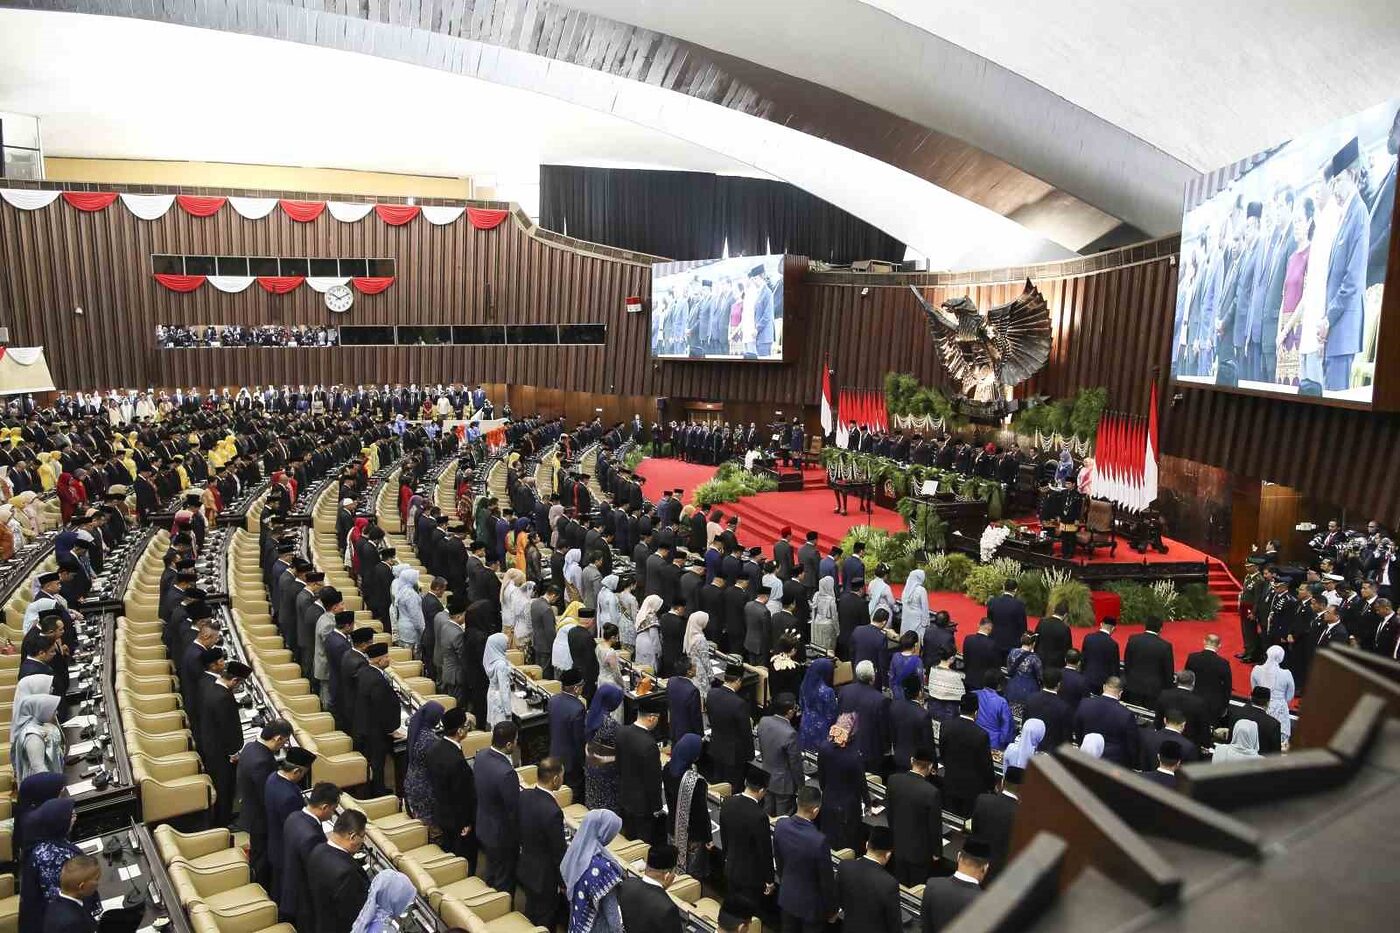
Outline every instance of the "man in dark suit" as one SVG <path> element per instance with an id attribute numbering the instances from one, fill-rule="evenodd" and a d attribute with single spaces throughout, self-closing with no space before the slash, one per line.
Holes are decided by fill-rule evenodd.
<path id="1" fill-rule="evenodd" d="M 982 893 L 982 882 L 987 873 L 990 849 L 986 842 L 975 837 L 968 837 L 958 855 L 956 872 L 952 876 L 929 879 L 926 884 L 921 907 L 921 933 L 940 933 Z"/>
<path id="2" fill-rule="evenodd" d="M 1161 743 L 1155 754 L 1155 768 L 1148 769 L 1143 777 L 1169 790 L 1174 790 L 1178 782 L 1178 770 L 1183 761 L 1183 753 L 1179 740 L 1169 739 Z"/>
<path id="3" fill-rule="evenodd" d="M 351 736 L 357 750 L 362 747 L 358 739 L 359 727 L 358 676 L 368 665 L 367 651 L 375 637 L 375 630 L 368 627 L 353 629 L 351 636 L 351 646 L 342 657 L 338 693 L 346 733 Z"/>
<path id="4" fill-rule="evenodd" d="M 1331 180 L 1332 193 L 1341 208 L 1339 227 L 1330 255 L 1326 281 L 1326 319 L 1319 328 L 1324 344 L 1324 390 L 1339 391 L 1349 388 L 1353 358 L 1363 347 L 1364 296 L 1369 255 L 1370 218 L 1358 184 L 1360 149 L 1356 138 L 1352 138 L 1333 157 L 1327 175 Z"/>
<path id="5" fill-rule="evenodd" d="M 262 803 L 262 831 L 268 882 L 265 886 L 274 901 L 280 901 L 280 878 L 284 869 L 285 853 L 283 834 L 288 817 L 304 808 L 305 802 L 301 785 L 316 760 L 315 754 L 303 748 L 294 746 L 286 749 L 286 754 L 273 773 L 269 775 L 259 793 Z"/>
<path id="6" fill-rule="evenodd" d="M 1164 726 L 1157 728 L 1142 728 L 1140 735 L 1140 759 L 1137 770 L 1149 772 L 1158 767 L 1158 754 L 1163 744 L 1168 741 L 1175 743 L 1179 762 L 1193 762 L 1201 759 L 1200 748 L 1184 734 L 1187 728 L 1184 714 L 1175 708 L 1166 710 Z"/>
<path id="7" fill-rule="evenodd" d="M 270 878 L 267 857 L 267 823 L 264 802 L 264 790 L 268 778 L 277 768 L 277 755 L 288 743 L 292 734 L 291 724 L 284 719 L 275 719 L 264 725 L 257 740 L 248 742 L 239 753 L 236 769 L 236 784 L 241 805 L 239 819 L 240 828 L 248 833 L 250 842 L 249 853 L 250 871 L 255 882 L 267 888 Z"/>
<path id="8" fill-rule="evenodd" d="M 793 576 L 795 565 L 794 554 L 791 542 L 792 529 L 786 526 L 781 529 L 779 538 L 774 544 L 772 550 L 773 560 L 776 565 L 774 573 L 780 580 L 787 581 Z"/>
<path id="9" fill-rule="evenodd" d="M 787 933 L 820 933 L 836 916 L 838 905 L 838 892 L 832 867 L 831 848 L 825 836 L 815 823 L 821 810 L 822 793 L 815 785 L 806 785 L 799 789 L 796 815 L 779 821 L 773 831 L 775 856 L 780 882 L 778 904 L 782 914 L 782 929 Z"/>
<path id="10" fill-rule="evenodd" d="M 1232 691 L 1232 670 L 1228 661 L 1219 655 L 1220 637 L 1215 634 L 1208 634 L 1205 639 L 1203 649 L 1189 655 L 1184 668 L 1195 675 L 1195 693 L 1204 701 L 1209 722 L 1213 726 L 1222 720 L 1227 709 Z"/>
<path id="11" fill-rule="evenodd" d="M 1080 703 L 1074 719 L 1074 740 L 1081 743 L 1085 735 L 1095 732 L 1103 737 L 1105 745 L 1103 758 L 1129 768 L 1139 760 L 1137 718 L 1119 701 L 1124 687 L 1120 678 L 1111 677 L 1104 683 L 1102 695 L 1089 697 Z"/>
<path id="12" fill-rule="evenodd" d="M 203 763 L 214 784 L 216 799 L 210 810 L 211 825 L 215 827 L 227 826 L 232 818 L 236 786 L 236 765 L 243 746 L 243 734 L 238 705 L 235 695 L 252 671 L 247 665 L 237 661 L 228 662 L 219 678 L 209 678 L 201 683 L 200 747 Z"/>
<path id="13" fill-rule="evenodd" d="M 1072 636 L 1065 618 L 1067 607 L 1061 602 L 1055 606 L 1051 614 L 1041 619 L 1036 628 L 1037 638 L 1035 648 L 1036 654 L 1041 658 L 1044 669 L 1064 666 L 1066 653 L 1072 646 Z"/>
<path id="14" fill-rule="evenodd" d="M 851 642 L 852 634 L 859 626 L 868 622 L 870 617 L 867 599 L 863 582 L 856 587 L 841 592 L 837 599 L 837 619 L 838 623 L 837 644 L 837 656 L 844 660 L 850 660 L 852 647 Z"/>
<path id="15" fill-rule="evenodd" d="M 855 743 L 867 772 L 886 774 L 886 757 L 889 751 L 891 730 L 890 713 L 890 700 L 875 685 L 875 669 L 871 661 L 865 660 L 855 666 L 855 680 L 841 688 L 838 693 L 838 713 L 852 712 L 858 716 L 858 726 L 855 736 Z"/>
<path id="16" fill-rule="evenodd" d="M 981 794 L 975 804 L 971 821 L 973 835 L 986 841 L 989 847 L 990 874 L 994 879 L 1006 866 L 1013 827 L 1019 803 L 1018 797 L 1019 787 L 1024 777 L 1023 768 L 1012 766 L 1005 769 L 998 791 Z"/>
<path id="17" fill-rule="evenodd" d="M 728 782 L 733 789 L 739 787 L 754 755 L 753 726 L 749 704 L 739 693 L 744 677 L 744 667 L 737 664 L 730 664 L 725 669 L 723 685 L 710 688 L 706 700 L 711 729 L 709 752 L 715 771 L 714 778 L 716 782 Z"/>
<path id="18" fill-rule="evenodd" d="M 646 869 L 641 876 L 629 874 L 617 888 L 617 901 L 625 929 L 662 933 L 681 933 L 683 926 L 679 907 L 665 890 L 674 881 L 677 856 L 675 847 L 665 844 L 651 845 L 647 856 Z"/>
<path id="19" fill-rule="evenodd" d="M 63 864 L 58 879 L 58 896 L 48 903 L 43 914 L 42 933 L 97 933 L 99 926 L 98 920 L 94 917 L 84 901 L 96 895 L 101 879 L 101 863 L 94 857 L 83 853 L 69 857 Z M 103 919 L 116 920 L 114 915 Z"/>
<path id="20" fill-rule="evenodd" d="M 893 833 L 894 873 L 900 884 L 912 887 L 925 882 L 930 876 L 941 853 L 942 825 L 942 793 L 930 779 L 934 769 L 935 752 L 931 746 L 918 746 L 911 754 L 910 769 L 892 774 L 886 783 L 887 821 Z"/>
<path id="21" fill-rule="evenodd" d="M 893 847 L 891 828 L 887 826 L 871 825 L 865 854 L 858 858 L 843 860 L 838 868 L 837 885 L 840 905 L 843 912 L 842 933 L 902 933 L 903 927 L 900 903 L 900 884 L 887 869 Z"/>
<path id="22" fill-rule="evenodd" d="M 674 746 L 686 733 L 704 737 L 704 723 L 700 691 L 692 680 L 694 669 L 693 659 L 687 655 L 677 660 L 667 679 L 665 693 L 668 706 L 668 724 L 670 741 Z"/>
<path id="23" fill-rule="evenodd" d="M 819 534 L 815 531 L 808 531 L 804 543 L 798 550 L 796 562 L 805 568 L 805 580 L 809 586 L 816 587 L 819 576 L 821 558 L 816 542 Z"/>
<path id="24" fill-rule="evenodd" d="M 369 879 L 354 857 L 363 846 L 366 830 L 366 819 L 363 813 L 352 809 L 343 809 L 337 816 L 330 835 L 323 844 L 314 846 L 306 858 L 306 872 L 314 905 L 315 933 L 350 933 L 361 910 L 364 906 L 369 893 Z"/>
<path id="25" fill-rule="evenodd" d="M 865 567 L 862 555 L 865 549 L 865 542 L 857 541 L 852 548 L 852 554 L 842 562 L 839 583 L 843 591 L 858 589 L 860 585 L 865 579 Z"/>
<path id="26" fill-rule="evenodd" d="M 339 804 L 340 790 L 334 783 L 322 782 L 314 787 L 305 807 L 295 811 L 286 817 L 281 835 L 282 859 L 280 871 L 277 876 L 279 921 L 296 925 L 297 933 L 316 933 L 315 905 L 307 873 L 307 857 L 315 847 L 326 842 L 322 824 L 334 816 Z"/>
<path id="27" fill-rule="evenodd" d="M 721 805 L 719 818 L 720 834 L 725 844 L 725 880 L 728 894 L 741 896 L 756 906 L 775 889 L 772 832 L 764 804 L 769 778 L 766 770 L 751 764 L 745 776 L 743 792 L 727 796 Z"/>
<path id="28" fill-rule="evenodd" d="M 1195 691 L 1196 683 L 1195 674 L 1188 670 L 1183 670 L 1176 675 L 1176 685 L 1162 691 L 1156 705 L 1155 728 L 1162 728 L 1167 711 L 1175 710 L 1182 714 L 1186 724 L 1185 735 L 1197 746 L 1210 744 L 1211 726 L 1212 721 L 1205 700 Z"/>
<path id="29" fill-rule="evenodd" d="M 988 671 L 998 670 L 1006 661 L 1006 655 L 1000 651 L 991 635 L 992 625 L 990 619 L 984 617 L 979 623 L 977 631 L 968 635 L 963 641 L 962 650 L 965 683 L 972 689 L 978 689 L 985 681 L 985 676 Z"/>
<path id="30" fill-rule="evenodd" d="M 991 790 L 995 781 L 988 733 L 975 723 L 978 707 L 978 696 L 976 691 L 965 693 L 960 702 L 960 716 L 942 723 L 939 736 L 939 751 L 944 769 L 944 786 L 945 805 L 948 809 L 961 814 L 970 814 L 976 798 L 981 794 Z"/>
<path id="31" fill-rule="evenodd" d="M 1127 700 L 1151 709 L 1155 708 L 1159 695 L 1173 682 L 1174 662 L 1172 645 L 1160 635 L 1163 623 L 1160 618 L 1150 617 L 1145 622 L 1145 631 L 1129 638 L 1124 654 L 1123 668 L 1125 685 L 1124 693 Z"/>
<path id="32" fill-rule="evenodd" d="M 1020 639 L 1027 629 L 1027 616 L 1025 604 L 1016 594 L 1018 584 L 1015 578 L 1008 578 L 1002 593 L 992 598 L 987 605 L 987 615 L 992 623 L 992 637 L 1004 657 L 1012 650 L 1020 645 Z"/>
<path id="33" fill-rule="evenodd" d="M 636 721 L 618 730 L 616 741 L 616 758 L 619 774 L 627 776 L 620 783 L 618 804 L 623 823 L 623 834 L 629 839 L 648 843 L 665 838 L 664 822 L 661 818 L 664 802 L 659 749 L 654 734 L 666 704 L 665 698 L 654 693 L 639 699 Z"/>
<path id="34" fill-rule="evenodd" d="M 874 615 L 867 623 L 856 626 L 850 636 L 851 648 L 851 660 L 853 667 L 858 666 L 864 661 L 868 661 L 873 665 L 875 672 L 874 687 L 883 690 L 886 685 L 886 677 L 890 661 L 890 642 L 886 632 L 888 621 L 888 612 L 882 608 L 876 610 Z"/>
<path id="35" fill-rule="evenodd" d="M 1110 677 L 1120 676 L 1120 648 L 1112 636 L 1118 621 L 1113 617 L 1105 617 L 1101 622 L 1099 630 L 1088 634 L 1083 639 L 1081 648 L 1083 676 L 1087 681 L 1091 691 L 1096 693 L 1102 690 L 1103 683 Z"/>
<path id="36" fill-rule="evenodd" d="M 1270 687 L 1260 686 L 1252 689 L 1249 702 L 1239 707 L 1231 707 L 1228 717 L 1228 732 L 1232 736 L 1235 723 L 1242 719 L 1254 720 L 1258 728 L 1259 740 L 1259 750 L 1261 754 L 1277 754 L 1281 752 L 1281 725 L 1267 710 L 1270 699 Z"/>
<path id="37" fill-rule="evenodd" d="M 1080 703 L 1090 692 L 1090 683 L 1081 670 L 1082 654 L 1078 649 L 1071 649 L 1066 654 L 1066 665 L 1062 672 L 1062 680 L 1058 694 L 1069 706 L 1072 712 L 1076 711 Z"/>
<path id="38" fill-rule="evenodd" d="M 677 602 L 666 612 L 660 615 L 659 622 L 661 645 L 661 670 L 667 672 L 674 670 L 676 664 L 686 653 L 683 645 L 686 626 L 685 605 Z"/>
<path id="39" fill-rule="evenodd" d="M 897 772 L 909 769 L 912 752 L 919 747 L 933 747 L 932 715 L 927 708 L 922 683 L 916 675 L 906 675 L 901 684 L 892 687 L 899 698 L 888 705 L 893 753 L 893 767 Z"/>
<path id="40" fill-rule="evenodd" d="M 564 769 L 564 783 L 570 787 L 576 800 L 582 800 L 584 793 L 584 757 L 586 708 L 580 697 L 582 690 L 582 675 L 576 667 L 560 673 L 561 691 L 549 699 L 547 706 L 550 739 L 549 756 L 560 762 Z"/>
<path id="41" fill-rule="evenodd" d="M 1027 698 L 1024 705 L 1023 722 L 1038 718 L 1045 726 L 1045 733 L 1039 747 L 1042 751 L 1049 752 L 1071 737 L 1073 712 L 1070 706 L 1059 694 L 1064 674 L 1063 669 L 1052 668 L 1042 672 L 1042 689 Z"/>
<path id="42" fill-rule="evenodd" d="M 390 660 L 387 643 L 373 643 L 364 651 L 368 664 L 356 677 L 358 714 L 357 724 L 362 749 L 370 768 L 369 789 L 373 797 L 391 792 L 385 782 L 385 769 L 396 739 L 402 737 L 402 715 L 401 706 L 386 673 Z"/>
<path id="43" fill-rule="evenodd" d="M 508 719 L 493 726 L 491 745 L 477 754 L 474 761 L 477 798 L 477 806 L 475 826 L 480 845 L 488 860 L 486 881 L 496 890 L 513 894 L 516 882 L 516 869 L 520 846 L 518 806 L 521 790 L 513 759 L 518 737 L 518 725 Z"/>
<path id="44" fill-rule="evenodd" d="M 563 786 L 565 773 L 563 763 L 551 756 L 538 762 L 536 786 L 521 791 L 519 798 L 519 820 L 521 845 L 519 879 L 525 902 L 523 913 L 534 925 L 553 930 L 566 909 L 560 867 L 566 849 L 563 815 L 554 793 Z"/>
<path id="45" fill-rule="evenodd" d="M 468 860 L 469 874 L 476 875 L 478 838 L 473 829 L 476 818 L 477 801 L 475 776 L 463 753 L 461 743 L 469 731 L 466 711 L 461 707 L 455 707 L 444 714 L 441 721 L 442 735 L 426 754 L 425 761 L 435 800 L 435 820 L 442 833 L 441 848 Z"/>

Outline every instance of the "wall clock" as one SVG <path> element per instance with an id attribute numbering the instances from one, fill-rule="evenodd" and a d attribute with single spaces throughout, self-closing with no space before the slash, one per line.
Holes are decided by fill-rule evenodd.
<path id="1" fill-rule="evenodd" d="M 324 301 L 327 308 L 334 313 L 343 313 L 349 311 L 354 302 L 354 292 L 346 285 L 336 285 L 327 289 L 324 294 Z"/>

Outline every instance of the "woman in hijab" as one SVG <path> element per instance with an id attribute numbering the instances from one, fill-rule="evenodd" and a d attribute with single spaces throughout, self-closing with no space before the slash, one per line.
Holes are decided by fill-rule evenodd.
<path id="1" fill-rule="evenodd" d="M 657 594 L 644 598 L 636 618 L 636 640 L 633 662 L 635 666 L 651 668 L 654 672 L 660 662 L 661 644 L 658 614 L 663 604 L 663 598 Z"/>
<path id="2" fill-rule="evenodd" d="M 463 663 L 462 677 L 465 705 L 477 724 L 486 722 L 487 712 L 487 699 L 490 683 L 483 664 L 471 663 L 470 659 L 480 657 L 484 659 L 489 638 L 496 633 L 494 608 L 489 600 L 481 599 L 473 602 L 467 607 L 462 647 L 462 657 L 467 660 Z"/>
<path id="3" fill-rule="evenodd" d="M 631 649 L 635 647 L 637 630 L 636 623 L 639 607 L 635 593 L 636 581 L 634 577 L 625 577 L 619 583 L 620 588 L 617 592 L 618 611 L 620 616 L 619 625 L 619 636 L 624 647 Z"/>
<path id="4" fill-rule="evenodd" d="M 1062 483 L 1073 479 L 1075 472 L 1072 454 L 1069 448 L 1066 447 L 1062 449 L 1056 468 L 1055 478 L 1057 483 Z"/>
<path id="5" fill-rule="evenodd" d="M 74 799 L 65 796 L 47 801 L 30 814 L 26 835 L 28 847 L 21 876 L 19 919 L 19 933 L 42 933 L 47 906 L 60 896 L 59 882 L 63 864 L 82 852 L 69 838 L 76 816 Z M 99 896 L 94 892 L 83 904 L 93 914 L 94 924 L 100 912 Z"/>
<path id="6" fill-rule="evenodd" d="M 915 569 L 910 572 L 903 589 L 901 599 L 903 610 L 900 629 L 904 632 L 915 632 L 921 645 L 924 638 L 924 632 L 929 622 L 929 610 L 928 595 L 924 585 L 925 573 L 924 569 Z"/>
<path id="7" fill-rule="evenodd" d="M 1286 652 L 1282 646 L 1274 645 L 1267 649 L 1265 662 L 1252 669 L 1250 679 L 1251 687 L 1267 686 L 1270 691 L 1270 700 L 1266 711 L 1280 723 L 1281 741 L 1286 748 L 1291 732 L 1291 719 L 1289 713 L 1289 705 L 1295 694 L 1295 682 L 1291 672 L 1281 667 Z"/>
<path id="8" fill-rule="evenodd" d="M 1098 733 L 1089 733 L 1084 736 L 1079 749 L 1092 757 L 1101 759 L 1105 748 L 1105 742 L 1103 736 Z"/>
<path id="9" fill-rule="evenodd" d="M 1021 636 L 1020 645 L 1009 652 L 1007 663 L 1009 678 L 1006 687 L 1005 697 L 1013 706 L 1018 708 L 1041 689 L 1042 677 L 1042 660 L 1034 651 L 1036 636 L 1028 632 Z"/>
<path id="10" fill-rule="evenodd" d="M 358 581 L 360 573 L 359 543 L 369 522 L 369 518 L 362 516 L 355 519 L 353 527 L 347 537 L 347 542 L 345 562 L 347 567 L 351 570 L 352 574 Z"/>
<path id="11" fill-rule="evenodd" d="M 1018 737 L 1005 751 L 1003 761 L 1005 767 L 1019 767 L 1023 769 L 1027 768 L 1032 757 L 1037 751 L 1044 738 L 1046 730 L 1044 722 L 1033 717 L 1025 722 Z"/>
<path id="12" fill-rule="evenodd" d="M 864 806 L 868 804 L 868 789 L 863 761 L 858 750 L 851 741 L 858 724 L 857 714 L 847 712 L 841 715 L 829 729 L 827 739 L 819 748 L 817 758 L 817 775 L 823 794 L 819 825 L 833 850 L 845 848 L 859 849 Z"/>
<path id="13" fill-rule="evenodd" d="M 513 639 L 513 646 L 522 649 L 530 643 L 531 637 L 530 607 L 533 596 L 533 586 L 527 582 L 523 571 L 512 568 L 504 573 L 500 593 L 504 631 Z"/>
<path id="14" fill-rule="evenodd" d="M 23 852 L 28 830 L 28 824 L 34 812 L 44 804 L 63 795 L 66 789 L 66 776 L 58 772 L 43 772 L 29 776 L 19 785 L 18 797 L 13 812 L 13 828 L 12 839 L 15 860 L 23 864 Z"/>
<path id="15" fill-rule="evenodd" d="M 17 735 L 18 731 L 20 707 L 25 698 L 32 696 L 45 695 L 52 692 L 53 680 L 53 674 L 31 674 L 19 680 L 17 684 L 11 701 L 12 709 L 11 736 Z"/>
<path id="16" fill-rule="evenodd" d="M 673 837 L 680 860 L 680 870 L 697 878 L 706 878 L 709 872 L 708 857 L 712 844 L 711 818 L 707 801 L 707 783 L 694 766 L 702 752 L 703 740 L 699 734 L 687 733 L 674 746 L 670 760 L 663 771 L 663 785 L 673 822 Z"/>
<path id="17" fill-rule="evenodd" d="M 803 749 L 816 750 L 828 739 L 829 731 L 837 718 L 838 701 L 832 682 L 834 675 L 834 664 L 829 658 L 819 658 L 809 666 L 802 683 L 800 694 L 801 722 L 800 731 L 800 744 Z"/>
<path id="18" fill-rule="evenodd" d="M 837 608 L 835 593 L 835 578 L 827 576 L 819 579 L 818 590 L 810 602 L 810 629 L 811 643 L 829 652 L 835 652 L 838 631 Z"/>
<path id="19" fill-rule="evenodd" d="M 580 564 L 581 558 L 581 550 L 577 548 L 566 551 L 563 575 L 566 585 L 566 599 L 572 601 L 581 599 L 583 591 L 582 569 Z"/>
<path id="20" fill-rule="evenodd" d="M 434 700 L 421 705 L 413 714 L 408 723 L 406 750 L 407 766 L 404 781 L 405 797 L 413 817 L 430 826 L 435 826 L 433 785 L 428 771 L 427 754 L 437 743 L 435 732 L 445 712 L 445 708 Z"/>
<path id="21" fill-rule="evenodd" d="M 488 637 L 483 658 L 483 665 L 488 681 L 487 704 L 487 716 L 486 720 L 488 727 L 494 727 L 497 723 L 509 720 L 512 714 L 512 695 L 510 673 L 511 665 L 506 655 L 508 640 L 504 633 L 497 632 Z"/>
<path id="22" fill-rule="evenodd" d="M 622 632 L 622 620 L 616 592 L 620 580 L 616 574 L 610 574 L 603 577 L 598 591 L 596 609 L 597 629 L 600 633 L 606 625 L 611 624 L 617 626 L 621 636 Z"/>
<path id="23" fill-rule="evenodd" d="M 1257 723 L 1247 719 L 1240 719 L 1234 725 L 1230 744 L 1217 744 L 1214 749 L 1212 760 L 1215 763 L 1237 760 L 1260 759 L 1258 729 Z"/>
<path id="24" fill-rule="evenodd" d="M 15 514 L 21 525 L 25 539 L 31 539 L 38 536 L 41 532 L 41 521 L 38 509 L 35 504 L 37 500 L 37 494 L 30 489 L 15 496 L 11 503 L 15 506 Z"/>
<path id="25" fill-rule="evenodd" d="M 621 829 L 622 819 L 610 809 L 591 810 L 585 815 L 568 848 L 560 865 L 562 881 L 568 897 L 569 915 L 568 933 L 625 933 L 616 889 L 625 878 L 624 870 L 607 847 Z"/>
<path id="26" fill-rule="evenodd" d="M 709 621 L 709 613 L 698 611 L 690 614 L 683 637 L 683 649 L 694 663 L 694 673 L 691 679 L 703 697 L 708 692 L 713 683 L 714 674 L 712 656 L 712 647 L 705 634 L 705 629 Z"/>
<path id="27" fill-rule="evenodd" d="M 622 707 L 623 691 L 613 684 L 601 684 L 598 689 L 593 701 L 588 707 L 585 720 L 586 753 L 585 758 L 585 803 L 590 810 L 613 809 L 617 806 L 618 780 L 615 743 L 620 724 L 613 714 Z"/>
<path id="28" fill-rule="evenodd" d="M 398 929 L 397 919 L 407 913 L 417 894 L 414 884 L 406 875 L 396 870 L 386 868 L 377 873 L 372 880 L 365 903 L 354 922 L 351 933 L 387 933 Z"/>
<path id="29" fill-rule="evenodd" d="M 61 773 L 63 769 L 63 736 L 56 720 L 60 698 L 49 694 L 34 694 L 26 697 L 16 705 L 11 743 L 11 760 L 15 783 L 21 783 L 30 775 L 46 772 Z"/>

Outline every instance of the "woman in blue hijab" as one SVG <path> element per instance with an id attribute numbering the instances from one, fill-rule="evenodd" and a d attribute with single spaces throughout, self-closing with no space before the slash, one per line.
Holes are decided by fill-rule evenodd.
<path id="1" fill-rule="evenodd" d="M 69 838 L 75 819 L 75 801 L 67 796 L 48 800 L 30 814 L 27 824 L 28 848 L 25 855 L 21 883 L 19 919 L 19 933 L 42 933 L 47 906 L 59 897 L 61 868 L 70 858 L 83 853 Z M 100 912 L 100 904 L 97 894 L 93 893 L 84 903 L 96 920 Z"/>
<path id="2" fill-rule="evenodd" d="M 24 779 L 19 788 L 18 798 L 13 811 L 13 835 L 12 839 L 16 860 L 22 862 L 28 823 L 34 811 L 45 803 L 62 795 L 66 788 L 66 777 L 63 773 L 41 772 Z"/>
<path id="3" fill-rule="evenodd" d="M 414 817 L 431 826 L 436 826 L 433 788 L 427 765 L 426 756 L 436 743 L 437 738 L 435 731 L 445 712 L 445 708 L 435 701 L 428 701 L 415 711 L 407 726 L 406 760 L 407 766 L 404 781 L 405 798 Z"/>
<path id="4" fill-rule="evenodd" d="M 624 878 L 623 868 L 606 848 L 622 827 L 622 819 L 610 810 L 591 810 L 585 816 L 574 836 L 561 863 L 561 876 L 567 893 L 570 913 L 567 933 L 625 933 L 616 890 Z"/>
<path id="5" fill-rule="evenodd" d="M 616 808 L 618 799 L 618 773 L 616 761 L 616 737 L 621 724 L 610 714 L 621 705 L 623 698 L 622 690 L 614 684 L 605 683 L 600 685 L 592 703 L 588 707 L 585 722 L 586 753 L 585 758 L 585 802 L 590 810 Z"/>
<path id="6" fill-rule="evenodd" d="M 385 869 L 374 876 L 365 903 L 353 924 L 352 933 L 384 933 L 398 929 L 397 919 L 406 913 L 416 897 L 416 890 L 411 880 L 401 872 L 391 869 Z"/>
<path id="7" fill-rule="evenodd" d="M 804 677 L 800 691 L 801 724 L 800 731 L 800 744 L 803 749 L 816 751 L 827 739 L 829 731 L 837 719 L 838 700 L 832 684 L 834 673 L 834 664 L 829 658 L 819 658 L 810 665 Z"/>
<path id="8" fill-rule="evenodd" d="M 708 785 L 695 767 L 702 751 L 703 741 L 700 735 L 688 732 L 675 745 L 663 774 L 664 790 L 673 821 L 673 835 L 683 872 L 702 879 L 708 875 L 708 853 L 712 840 L 712 824 L 707 799 Z"/>

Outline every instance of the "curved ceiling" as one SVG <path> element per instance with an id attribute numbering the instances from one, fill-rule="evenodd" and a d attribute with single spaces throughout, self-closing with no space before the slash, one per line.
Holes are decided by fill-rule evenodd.
<path id="1" fill-rule="evenodd" d="M 518 106 L 521 114 L 573 128 L 524 134 L 540 150 L 556 143 L 575 151 L 559 161 L 627 162 L 697 168 L 734 168 L 787 180 L 886 230 L 926 255 L 935 270 L 1062 259 L 1072 252 L 1007 218 L 887 163 L 723 102 L 510 47 L 512 29 L 538 43 L 567 41 L 573 55 L 588 36 L 560 36 L 568 17 L 560 17 L 553 32 L 518 23 L 462 21 L 454 30 L 495 38 L 495 43 L 454 36 L 446 3 L 393 3 L 393 22 L 383 4 L 355 5 L 365 17 L 311 9 L 272 0 L 209 0 L 194 5 L 30 0 L 26 6 L 107 11 L 121 20 L 52 12 L 0 12 L 0 106 L 52 120 L 78 154 L 95 155 L 93 137 L 123 155 L 162 145 L 199 149 L 199 157 L 231 162 L 230 150 L 249 160 L 359 168 L 373 147 L 398 146 L 394 166 L 400 171 L 439 172 L 466 173 L 473 133 L 502 133 L 508 158 L 513 122 L 491 123 L 494 116 Z M 486 103 L 490 88 L 529 92 L 516 99 Z M 636 62 L 664 75 L 678 62 L 651 57 Z M 307 124 L 301 139 L 275 143 L 295 123 Z M 113 120 L 108 106 L 120 115 L 141 114 L 142 122 Z M 614 142 L 605 138 L 620 122 L 629 126 Z M 408 23 L 435 22 L 442 31 L 429 31 Z"/>

